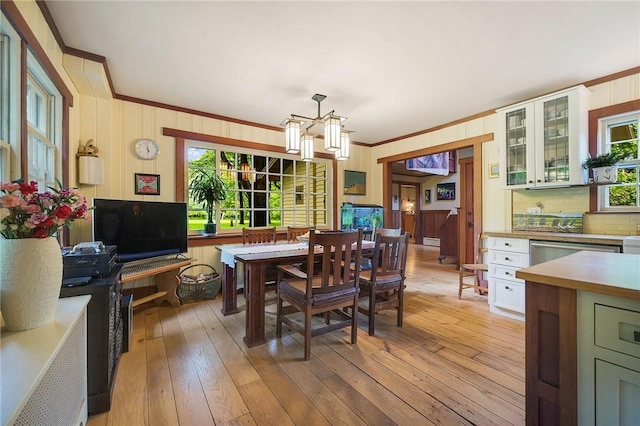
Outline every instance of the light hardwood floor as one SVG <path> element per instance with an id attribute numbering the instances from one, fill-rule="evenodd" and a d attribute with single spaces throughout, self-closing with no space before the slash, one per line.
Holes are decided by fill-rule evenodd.
<path id="1" fill-rule="evenodd" d="M 89 426 L 110 425 L 280 425 L 361 424 L 380 425 L 471 424 L 524 425 L 524 323 L 489 313 L 486 297 L 465 289 L 462 300 L 457 300 L 457 275 L 454 265 L 438 265 L 436 248 L 411 245 L 408 267 L 404 327 L 395 327 L 395 312 L 388 311 L 378 314 L 375 337 L 369 337 L 366 331 L 366 318 L 361 316 L 357 345 L 349 345 L 349 328 L 312 339 L 312 360 L 303 362 L 302 337 L 284 327 L 282 339 L 275 339 L 275 295 L 267 294 L 267 344 L 249 349 L 243 344 L 245 312 L 225 317 L 220 313 L 221 299 L 191 303 L 178 308 L 164 307 L 141 308 L 135 312 L 132 346 L 121 358 L 116 378 L 111 411 L 89 418 Z M 244 305 L 244 298 L 239 295 L 239 305 Z"/>

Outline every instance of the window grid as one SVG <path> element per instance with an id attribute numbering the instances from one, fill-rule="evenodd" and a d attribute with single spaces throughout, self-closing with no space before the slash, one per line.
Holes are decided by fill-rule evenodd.
<path id="1" fill-rule="evenodd" d="M 308 163 L 274 155 L 265 155 L 252 152 L 232 152 L 223 147 L 216 146 L 216 148 L 205 148 L 219 153 L 217 161 L 210 164 L 210 170 L 216 170 L 228 185 L 226 200 L 216 206 L 217 232 L 232 232 L 248 226 L 275 226 L 281 228 L 291 225 L 324 225 L 328 223 L 327 164 L 321 161 Z M 189 154 L 188 170 L 199 167 L 193 152 L 197 152 L 199 143 L 190 143 L 187 147 Z M 190 231 L 197 231 L 203 228 L 204 224 L 197 224 L 196 217 L 198 208 L 190 206 Z"/>
<path id="2" fill-rule="evenodd" d="M 618 164 L 618 178 L 616 184 L 606 186 L 599 191 L 599 203 L 601 211 L 627 211 L 631 212 L 640 211 L 640 141 L 638 137 L 638 124 L 640 120 L 640 111 L 611 118 L 602 121 L 603 134 L 601 136 L 601 142 L 602 152 L 612 152 L 623 153 L 624 157 Z"/>

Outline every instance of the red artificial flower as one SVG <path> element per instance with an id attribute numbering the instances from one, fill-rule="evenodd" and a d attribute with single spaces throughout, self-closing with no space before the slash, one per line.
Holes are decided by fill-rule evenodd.
<path id="1" fill-rule="evenodd" d="M 72 209 L 68 206 L 66 205 L 62 205 L 57 207 L 54 211 L 54 213 L 58 218 L 62 219 L 66 219 L 71 215 L 72 211 Z"/>
<path id="2" fill-rule="evenodd" d="M 29 183 L 22 182 L 18 185 L 20 185 L 20 190 L 22 194 L 27 195 L 37 192 L 38 188 L 37 187 L 37 182 L 33 181 Z"/>
<path id="3" fill-rule="evenodd" d="M 75 219 L 82 218 L 84 214 L 85 214 L 87 210 L 87 206 L 86 205 L 82 205 L 76 209 L 73 214 L 72 219 Z"/>
<path id="4" fill-rule="evenodd" d="M 52 217 L 48 217 L 48 218 L 39 224 L 39 226 L 48 228 L 49 227 L 53 226 L 55 223 L 55 222 Z"/>

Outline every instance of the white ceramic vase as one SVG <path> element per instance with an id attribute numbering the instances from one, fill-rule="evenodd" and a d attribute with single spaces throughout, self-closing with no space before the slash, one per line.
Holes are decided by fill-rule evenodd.
<path id="1" fill-rule="evenodd" d="M 53 321 L 60 293 L 63 272 L 61 251 L 58 241 L 52 237 L 41 239 L 36 238 L 16 239 L 0 239 L 0 307 L 7 331 L 20 331 L 42 326 Z"/>
<path id="2" fill-rule="evenodd" d="M 616 165 L 612 166 L 609 166 L 594 168 L 592 170 L 593 179 L 594 183 L 613 183 L 617 181 L 617 175 L 618 169 Z"/>

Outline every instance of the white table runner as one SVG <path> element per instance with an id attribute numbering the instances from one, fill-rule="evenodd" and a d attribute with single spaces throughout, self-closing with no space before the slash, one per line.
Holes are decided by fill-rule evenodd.
<path id="1" fill-rule="evenodd" d="M 221 262 L 233 268 L 235 267 L 235 256 L 239 254 L 246 254 L 260 252 L 273 252 L 293 250 L 308 250 L 308 242 L 301 242 L 299 243 L 275 244 L 249 244 L 239 247 L 231 247 L 227 248 L 221 247 Z"/>

